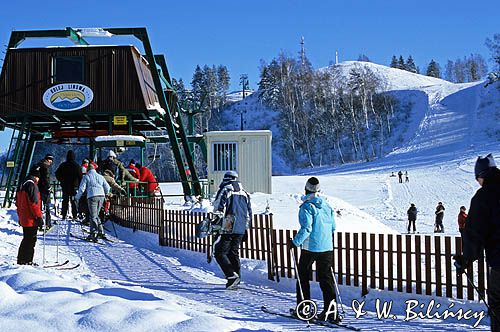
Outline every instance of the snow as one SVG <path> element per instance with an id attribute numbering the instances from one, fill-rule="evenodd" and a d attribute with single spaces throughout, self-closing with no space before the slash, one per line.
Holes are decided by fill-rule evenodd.
<path id="1" fill-rule="evenodd" d="M 238 291 L 224 290 L 225 281 L 218 265 L 206 263 L 206 254 L 159 246 L 157 235 L 132 230 L 108 224 L 108 235 L 116 242 L 97 245 L 69 237 L 69 232 L 82 234 L 78 224 L 61 222 L 45 239 L 45 256 L 48 263 L 69 259 L 71 264 L 82 264 L 78 269 L 63 271 L 57 269 L 15 265 L 17 250 L 22 237 L 22 229 L 18 226 L 15 209 L 0 209 L 0 331 L 24 331 L 31 328 L 41 331 L 303 331 L 307 329 L 304 323 L 265 314 L 259 310 L 262 305 L 284 312 L 294 305 L 295 289 L 294 280 L 283 278 L 280 283 L 267 280 L 267 266 L 264 261 L 242 260 L 242 285 Z M 307 178 L 314 175 L 319 178 L 322 189 L 321 194 L 340 214 L 336 218 L 337 230 L 343 232 L 404 233 L 406 229 L 406 211 L 412 202 L 418 207 L 417 230 L 423 233 L 432 232 L 435 206 L 441 200 L 446 208 L 444 222 L 446 234 L 457 234 L 456 216 L 461 205 L 469 206 L 470 199 L 478 187 L 472 174 L 476 157 L 491 152 L 498 158 L 500 154 L 499 136 L 500 102 L 499 82 L 484 89 L 482 84 L 457 84 L 372 64 L 366 64 L 387 75 L 388 89 L 401 98 L 413 98 L 412 120 L 402 142 L 386 157 L 371 162 L 302 170 L 298 175 L 273 177 L 273 194 L 252 193 L 252 205 L 255 213 L 272 212 L 276 229 L 298 229 L 297 215 Z M 409 301 L 419 300 L 422 314 L 435 300 L 434 312 L 470 310 L 479 316 L 486 309 L 483 303 L 377 290 L 372 289 L 366 298 L 361 297 L 360 288 L 340 286 L 348 323 L 370 331 L 467 331 L 478 323 L 477 331 L 489 331 L 489 318 L 476 317 L 469 319 L 430 317 L 406 320 Z M 247 110 L 245 117 L 250 129 L 270 129 L 276 138 L 275 113 L 262 107 L 254 93 L 233 107 Z M 165 198 L 168 209 L 189 209 L 195 211 L 210 211 L 208 200 L 191 206 L 184 206 L 183 196 Z M 378 319 L 376 314 L 378 301 L 392 304 L 392 318 Z M 179 183 L 161 184 L 163 194 L 181 194 L 182 189 Z M 43 264 L 43 241 L 40 236 L 35 251 L 35 262 Z M 401 183 L 390 172 L 408 171 L 410 182 Z M 275 161 L 275 174 L 289 172 L 278 157 Z M 312 295 L 321 306 L 321 293 L 317 284 L 312 285 Z M 365 316 L 355 318 L 357 303 L 364 303 Z M 325 331 L 322 327 L 312 326 L 309 331 Z M 342 63 L 346 70 L 354 64 Z"/>
<path id="2" fill-rule="evenodd" d="M 122 140 L 123 141 L 127 141 L 144 142 L 145 138 L 141 136 L 127 135 L 112 135 L 108 136 L 99 136 L 95 138 L 96 143 L 97 142 L 112 141 Z"/>
<path id="3" fill-rule="evenodd" d="M 158 101 L 153 104 L 148 104 L 147 109 L 150 110 L 154 110 L 158 112 L 162 115 L 164 116 L 166 113 L 166 112 L 161 106 Z"/>

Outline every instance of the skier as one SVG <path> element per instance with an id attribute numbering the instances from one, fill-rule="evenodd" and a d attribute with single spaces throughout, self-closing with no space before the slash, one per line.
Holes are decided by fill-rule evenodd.
<path id="1" fill-rule="evenodd" d="M 87 191 L 86 198 L 87 196 L 90 224 L 90 234 L 87 239 L 89 241 L 97 242 L 97 237 L 104 239 L 106 239 L 104 235 L 103 227 L 99 218 L 99 213 L 103 205 L 106 196 L 110 191 L 110 187 L 102 175 L 98 174 L 95 170 L 93 164 L 89 164 L 87 173 L 82 180 L 75 198 L 79 200 L 85 191 Z"/>
<path id="2" fill-rule="evenodd" d="M 445 207 L 444 207 L 442 202 L 438 202 L 435 213 L 436 217 L 435 218 L 435 233 L 444 233 L 444 229 L 443 222 Z"/>
<path id="3" fill-rule="evenodd" d="M 109 185 L 112 190 L 116 193 L 118 193 L 122 195 L 126 195 L 126 191 L 120 186 L 118 184 L 115 180 L 115 177 L 112 171 L 108 169 L 106 171 L 105 169 L 103 176 L 106 181 Z"/>
<path id="4" fill-rule="evenodd" d="M 458 215 L 458 222 L 459 232 L 461 233 L 462 239 L 463 237 L 463 233 L 465 229 L 466 225 L 466 221 L 467 217 L 466 208 L 465 206 L 461 206 L 460 209 L 460 211 Z"/>
<path id="5" fill-rule="evenodd" d="M 405 182 L 409 182 L 409 178 L 408 171 L 405 171 Z"/>
<path id="6" fill-rule="evenodd" d="M 252 218 L 252 211 L 251 207 L 250 196 L 243 188 L 238 178 L 237 172 L 233 171 L 229 171 L 224 174 L 223 180 L 220 185 L 214 203 L 214 214 L 221 219 L 219 234 L 214 242 L 214 254 L 217 262 L 224 273 L 227 280 L 226 289 L 235 289 L 240 282 L 241 277 L 239 252 L 241 243 L 250 226 Z"/>
<path id="7" fill-rule="evenodd" d="M 491 316 L 491 330 L 496 332 L 500 331 L 500 220 L 500 170 L 497 168 L 492 154 L 488 154 L 485 158 L 478 157 L 475 166 L 475 176 L 477 181 L 481 187 L 477 191 L 471 200 L 469 211 L 466 222 L 466 227 L 462 237 L 463 245 L 463 256 L 458 253 L 455 257 L 456 261 L 457 273 L 466 273 L 465 268 L 474 261 L 483 255 L 483 250 L 486 250 L 486 261 L 490 268 L 488 284 L 488 296 L 489 312 Z"/>
<path id="8" fill-rule="evenodd" d="M 116 159 L 116 155 L 114 151 L 110 150 L 108 153 L 108 157 L 102 161 L 99 165 L 99 170 L 102 175 L 106 170 L 110 170 L 115 175 L 117 170 L 117 166 L 114 162 L 115 157 Z"/>
<path id="9" fill-rule="evenodd" d="M 140 172 L 138 168 L 136 167 L 134 158 L 133 160 L 132 158 L 128 166 L 127 167 L 128 172 L 134 177 L 136 181 L 139 181 L 140 177 Z M 129 185 L 130 192 L 134 195 L 138 194 L 137 193 L 138 185 L 137 183 L 130 182 Z"/>
<path id="10" fill-rule="evenodd" d="M 136 168 L 138 169 L 140 177 L 138 181 L 143 182 L 141 185 L 142 189 L 149 197 L 153 197 L 158 189 L 158 182 L 157 180 L 150 169 L 140 164 L 136 164 Z"/>
<path id="11" fill-rule="evenodd" d="M 402 178 L 403 174 L 402 171 L 399 171 L 398 173 L 399 183 L 402 183 L 403 182 Z"/>
<path id="12" fill-rule="evenodd" d="M 75 195 L 79 185 L 82 178 L 82 174 L 81 167 L 75 161 L 75 155 L 72 149 L 67 152 L 66 161 L 60 164 L 55 173 L 57 180 L 61 183 L 62 195 L 62 218 L 66 220 L 66 218 L 70 203 L 73 219 L 77 219 L 77 209 L 76 204 L 74 200 Z"/>
<path id="13" fill-rule="evenodd" d="M 53 163 L 54 157 L 53 155 L 49 153 L 39 162 L 35 165 L 39 167 L 40 172 L 40 176 L 38 186 L 45 215 L 45 226 L 48 230 L 52 225 L 51 223 L 50 206 L 50 196 L 53 191 L 50 185 L 50 169 Z"/>
<path id="14" fill-rule="evenodd" d="M 416 227 L 415 223 L 417 218 L 417 215 L 418 211 L 415 205 L 416 204 L 411 203 L 411 205 L 407 212 L 408 218 L 408 234 L 410 234 L 411 225 L 413 224 L 413 233 L 417 232 L 416 231 Z"/>
<path id="15" fill-rule="evenodd" d="M 332 302 L 335 301 L 335 291 L 333 278 L 332 261 L 333 242 L 332 237 L 336 227 L 334 217 L 334 211 L 327 202 L 318 196 L 320 189 L 319 179 L 312 177 L 307 180 L 305 187 L 305 195 L 299 210 L 299 221 L 301 228 L 295 237 L 289 240 L 289 246 L 291 250 L 301 245 L 302 249 L 298 265 L 298 271 L 300 283 L 297 281 L 296 287 L 297 297 L 297 305 L 304 300 L 310 300 L 310 291 L 309 278 L 312 272 L 312 265 L 315 261 L 321 290 L 323 294 L 324 306 L 323 311 L 316 317 L 320 320 L 327 320 L 334 323 L 340 322 L 338 315 L 331 315 L 325 317 Z"/>
<path id="16" fill-rule="evenodd" d="M 16 196 L 16 206 L 20 224 L 23 228 L 23 238 L 20 245 L 17 258 L 17 264 L 22 265 L 33 265 L 34 248 L 37 240 L 37 230 L 39 227 L 43 227 L 43 223 L 41 205 L 41 197 L 37 183 L 38 183 L 41 175 L 40 172 L 40 166 L 36 166 L 31 169 L 25 181 L 20 187 Z"/>

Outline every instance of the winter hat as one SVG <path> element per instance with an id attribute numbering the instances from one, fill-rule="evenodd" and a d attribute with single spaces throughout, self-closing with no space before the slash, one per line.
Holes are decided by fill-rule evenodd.
<path id="1" fill-rule="evenodd" d="M 114 151 L 112 150 L 111 149 L 108 153 L 108 157 L 116 158 L 117 157 Z"/>
<path id="2" fill-rule="evenodd" d="M 75 154 L 73 150 L 69 150 L 67 153 L 66 159 L 68 160 L 66 161 L 74 161 L 75 159 Z"/>
<path id="3" fill-rule="evenodd" d="M 415 204 L 413 203 L 411 203 L 411 207 L 415 207 Z"/>
<path id="4" fill-rule="evenodd" d="M 95 167 L 93 163 L 89 163 L 87 167 L 88 172 L 89 171 L 95 169 Z"/>
<path id="5" fill-rule="evenodd" d="M 238 173 L 235 171 L 229 171 L 225 173 L 223 179 L 225 181 L 233 180 L 237 178 L 238 178 Z"/>
<path id="6" fill-rule="evenodd" d="M 460 209 L 461 210 L 466 210 L 466 207 L 465 206 L 461 206 Z"/>
<path id="7" fill-rule="evenodd" d="M 40 178 L 41 174 L 40 173 L 40 166 L 36 166 L 32 168 L 29 172 L 29 176 L 32 176 Z"/>
<path id="8" fill-rule="evenodd" d="M 44 159 L 47 160 L 54 160 L 54 156 L 51 154 L 49 153 L 45 155 Z"/>
<path id="9" fill-rule="evenodd" d="M 482 158 L 479 156 L 476 162 L 474 170 L 475 172 L 475 178 L 483 177 L 489 170 L 491 168 L 496 167 L 496 162 L 495 164 L 494 158 L 491 153 L 486 156 L 486 157 Z"/>
<path id="10" fill-rule="evenodd" d="M 320 186 L 318 178 L 312 177 L 308 179 L 305 186 L 305 190 L 310 192 L 315 193 L 320 191 Z"/>
<path id="11" fill-rule="evenodd" d="M 133 159 L 131 159 L 130 162 L 130 164 L 135 164 L 135 160 Z"/>
<path id="12" fill-rule="evenodd" d="M 140 163 L 136 163 L 138 164 L 135 164 L 136 168 L 140 170 L 141 170 L 142 166 Z"/>

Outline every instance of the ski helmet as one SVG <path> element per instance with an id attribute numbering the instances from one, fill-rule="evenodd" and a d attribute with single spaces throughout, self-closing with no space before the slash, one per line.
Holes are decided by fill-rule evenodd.
<path id="1" fill-rule="evenodd" d="M 234 179 L 238 178 L 238 173 L 235 171 L 229 171 L 225 173 L 224 176 L 223 180 L 226 181 L 230 180 L 234 180 Z"/>

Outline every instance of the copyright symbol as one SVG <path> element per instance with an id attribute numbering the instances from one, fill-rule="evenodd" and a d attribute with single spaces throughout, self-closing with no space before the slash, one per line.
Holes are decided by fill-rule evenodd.
<path id="1" fill-rule="evenodd" d="M 317 311 L 317 306 L 315 302 L 311 300 L 302 300 L 296 307 L 296 312 L 297 316 L 300 320 L 307 321 L 308 321 L 316 317 Z"/>

